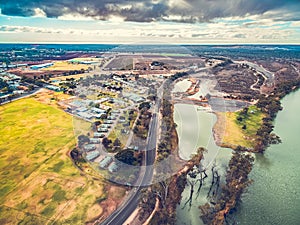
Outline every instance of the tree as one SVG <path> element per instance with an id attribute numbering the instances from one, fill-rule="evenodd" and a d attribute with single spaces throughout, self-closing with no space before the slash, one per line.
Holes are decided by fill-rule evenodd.
<path id="1" fill-rule="evenodd" d="M 80 154 L 77 148 L 74 148 L 70 153 L 70 154 L 72 158 L 72 159 L 77 160 Z"/>
<path id="2" fill-rule="evenodd" d="M 125 149 L 127 150 L 124 150 L 116 154 L 115 157 L 116 159 L 126 164 L 130 165 L 134 165 L 136 161 L 136 158 L 134 156 L 134 152 L 131 150 Z"/>
<path id="3" fill-rule="evenodd" d="M 246 107 L 242 110 L 241 114 L 245 116 L 247 116 L 247 114 L 249 109 L 250 108 Z"/>
<path id="4" fill-rule="evenodd" d="M 243 119 L 241 116 L 238 116 L 237 119 L 240 123 Z"/>
<path id="5" fill-rule="evenodd" d="M 95 126 L 99 126 L 101 123 L 101 121 L 96 121 L 94 122 Z"/>
<path id="6" fill-rule="evenodd" d="M 107 147 L 108 149 L 109 145 L 113 142 L 111 140 L 106 137 L 104 137 L 102 141 L 102 143 L 106 149 Z"/>
<path id="7" fill-rule="evenodd" d="M 121 142 L 117 137 L 113 143 L 114 146 L 116 147 L 120 147 L 121 146 Z"/>
<path id="8" fill-rule="evenodd" d="M 237 203 L 240 199 L 242 194 L 247 186 L 252 182 L 249 179 L 248 175 L 251 171 L 253 166 L 254 158 L 250 154 L 246 154 L 240 151 L 235 151 L 229 163 L 229 168 L 226 175 L 226 184 L 222 188 L 222 190 L 217 200 L 213 206 L 206 204 L 200 207 L 202 213 L 201 217 L 205 224 L 224 224 L 227 215 L 231 210 L 235 208 Z M 239 149 L 243 147 L 238 146 Z"/>
<path id="9" fill-rule="evenodd" d="M 149 95 L 148 98 L 150 101 L 155 101 L 156 100 L 156 96 L 154 95 Z"/>
<path id="10" fill-rule="evenodd" d="M 34 86 L 33 85 L 29 85 L 27 86 L 29 91 L 30 91 L 34 90 Z"/>
<path id="11" fill-rule="evenodd" d="M 81 147 L 82 147 L 82 145 L 89 142 L 89 140 L 88 136 L 84 135 L 79 135 L 78 138 L 78 146 Z"/>
<path id="12" fill-rule="evenodd" d="M 150 109 L 150 103 L 148 102 L 144 102 L 139 105 L 139 110 L 143 109 L 144 108 L 148 109 L 146 110 Z"/>

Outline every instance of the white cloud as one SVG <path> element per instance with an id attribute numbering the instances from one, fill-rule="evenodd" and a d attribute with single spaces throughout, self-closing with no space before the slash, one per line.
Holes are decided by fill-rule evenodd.
<path id="1" fill-rule="evenodd" d="M 91 17 L 80 15 L 82 14 L 64 14 L 63 16 L 59 16 L 58 18 L 59 20 L 74 21 L 93 21 L 96 19 Z"/>
<path id="2" fill-rule="evenodd" d="M 115 16 L 111 15 L 108 19 L 108 21 L 118 23 L 124 22 L 124 19 L 126 18 L 119 16 Z"/>
<path id="3" fill-rule="evenodd" d="M 40 8 L 36 8 L 34 9 L 35 15 L 32 17 L 44 17 L 45 18 L 46 17 L 46 13 L 41 9 Z"/>
<path id="4" fill-rule="evenodd" d="M 87 22 L 88 26 L 80 25 L 73 26 L 66 21 L 65 23 L 70 25 L 69 28 L 42 27 L 20 26 L 0 26 L 0 31 L 2 34 L 7 33 L 14 33 L 16 38 L 22 41 L 26 35 L 36 38 L 40 38 L 40 41 L 47 39 L 52 41 L 59 40 L 70 41 L 81 40 L 81 42 L 110 42 L 117 41 L 122 43 L 126 42 L 147 41 L 161 41 L 169 43 L 210 43 L 214 42 L 233 43 L 252 43 L 267 42 L 274 43 L 295 42 L 297 39 L 297 33 L 295 28 L 300 26 L 300 22 L 293 22 L 290 26 L 285 22 L 278 23 L 268 19 L 258 20 L 253 20 L 251 25 L 240 18 L 235 18 L 236 20 L 229 23 L 223 20 L 212 23 L 189 24 L 162 22 L 141 23 L 129 22 L 124 22 L 122 18 L 114 18 L 110 21 L 101 21 Z"/>
<path id="5" fill-rule="evenodd" d="M 294 27 L 300 29 L 300 21 L 295 21 L 291 22 L 291 25 L 289 26 Z"/>

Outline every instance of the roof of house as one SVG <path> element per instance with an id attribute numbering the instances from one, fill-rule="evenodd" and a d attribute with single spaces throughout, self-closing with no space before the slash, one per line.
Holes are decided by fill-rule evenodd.
<path id="1" fill-rule="evenodd" d="M 91 107 L 91 111 L 98 113 L 105 113 L 106 111 L 107 110 L 96 108 L 97 107 L 93 107 L 92 109 Z"/>
<path id="2" fill-rule="evenodd" d="M 102 133 L 98 132 L 94 132 L 94 137 L 99 137 L 103 135 Z"/>
<path id="3" fill-rule="evenodd" d="M 112 162 L 109 166 L 108 169 L 110 172 L 114 172 L 119 169 L 119 167 L 116 162 Z"/>
<path id="4" fill-rule="evenodd" d="M 87 150 L 91 150 L 96 149 L 96 145 L 92 144 L 86 144 L 85 146 L 84 144 L 84 149 Z"/>
<path id="5" fill-rule="evenodd" d="M 99 143 L 100 141 L 100 139 L 98 138 L 90 138 L 90 142 L 95 143 Z"/>
<path id="6" fill-rule="evenodd" d="M 86 158 L 88 161 L 92 160 L 99 156 L 101 154 L 97 151 L 95 151 L 87 153 Z"/>
<path id="7" fill-rule="evenodd" d="M 106 157 L 101 161 L 100 161 L 99 165 L 102 169 L 103 168 L 109 165 L 112 161 L 113 160 L 112 157 L 108 156 Z"/>
<path id="8" fill-rule="evenodd" d="M 77 115 L 86 119 L 90 119 L 94 116 L 93 115 L 87 112 L 78 112 Z"/>

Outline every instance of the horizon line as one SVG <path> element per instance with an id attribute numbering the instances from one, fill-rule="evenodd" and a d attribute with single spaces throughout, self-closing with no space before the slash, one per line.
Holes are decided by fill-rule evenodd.
<path id="1" fill-rule="evenodd" d="M 21 42 L 0 42 L 0 44 L 33 44 L 31 45 L 38 44 L 71 44 L 69 45 L 74 44 L 87 45 L 91 44 L 100 45 L 175 45 L 173 46 L 180 45 L 206 45 L 300 45 L 300 43 L 265 43 L 261 42 L 257 43 L 222 43 L 218 42 L 202 43 L 115 43 L 109 42 L 105 43 L 95 42 L 25 42 L 19 41 Z"/>

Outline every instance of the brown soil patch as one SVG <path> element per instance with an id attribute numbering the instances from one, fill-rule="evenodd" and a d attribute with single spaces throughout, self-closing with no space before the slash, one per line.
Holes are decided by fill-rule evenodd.
<path id="1" fill-rule="evenodd" d="M 89 207 L 88 211 L 87 212 L 87 221 L 96 220 L 103 212 L 103 208 L 98 204 L 94 204 L 93 206 Z"/>
<path id="2" fill-rule="evenodd" d="M 120 205 L 127 193 L 126 192 L 125 188 L 117 186 L 109 185 L 111 186 L 106 186 L 106 189 L 105 193 L 107 193 L 107 198 L 105 201 L 101 202 L 100 206 L 103 208 L 102 218 L 104 219 L 108 217 L 112 212 L 116 210 L 119 205 Z"/>

